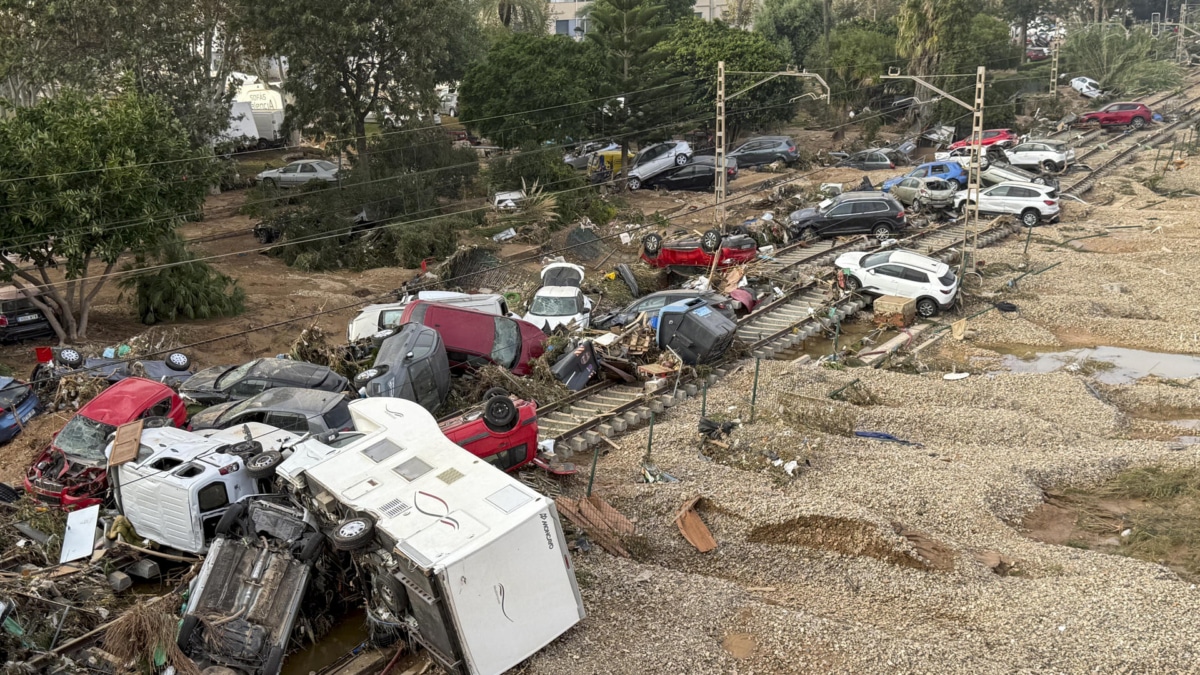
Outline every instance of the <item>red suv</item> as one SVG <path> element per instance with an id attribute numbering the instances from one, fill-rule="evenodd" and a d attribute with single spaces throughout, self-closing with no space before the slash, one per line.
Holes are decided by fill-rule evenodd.
<path id="1" fill-rule="evenodd" d="M 533 461 L 537 453 L 538 432 L 536 403 L 512 397 L 502 388 L 493 388 L 485 394 L 483 408 L 470 411 L 449 419 L 441 421 L 439 425 L 444 435 L 465 449 L 503 471 L 513 472 Z"/>
<path id="2" fill-rule="evenodd" d="M 452 368 L 460 369 L 494 363 L 520 376 L 529 374 L 531 361 L 543 353 L 547 336 L 540 328 L 526 321 L 488 314 L 475 310 L 424 301 L 417 301 L 409 304 L 401 315 L 399 324 L 416 323 L 435 329 L 441 336 Z"/>
<path id="3" fill-rule="evenodd" d="M 1145 104 L 1129 102 L 1116 102 L 1108 105 L 1098 111 L 1085 113 L 1079 117 L 1078 124 L 1089 124 L 1098 123 L 1102 126 L 1128 126 L 1136 130 L 1146 127 L 1153 118 L 1153 113 Z"/>
<path id="4" fill-rule="evenodd" d="M 984 147 L 994 145 L 1001 147 L 1005 147 L 1017 144 L 1020 138 L 1010 129 L 996 129 L 982 131 L 981 146 Z M 971 141 L 970 137 L 957 141 L 949 146 L 950 151 L 971 146 Z"/>
<path id="5" fill-rule="evenodd" d="M 24 483 L 25 491 L 43 501 L 59 505 L 67 509 L 85 508 L 103 502 L 108 486 L 105 449 L 118 426 L 138 419 L 165 418 L 178 428 L 185 427 L 187 415 L 184 403 L 175 391 L 163 384 L 142 378 L 129 377 L 114 384 L 83 406 L 55 436 L 51 443 L 28 468 Z"/>

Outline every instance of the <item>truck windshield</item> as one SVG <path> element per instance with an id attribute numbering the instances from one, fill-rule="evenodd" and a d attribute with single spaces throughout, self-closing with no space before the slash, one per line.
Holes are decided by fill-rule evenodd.
<path id="1" fill-rule="evenodd" d="M 570 316 L 580 313 L 582 304 L 578 296 L 564 297 L 535 296 L 530 307 L 530 313 L 539 316 L 555 317 L 560 316 Z"/>
<path id="2" fill-rule="evenodd" d="M 109 435 L 116 431 L 116 427 L 77 414 L 68 422 L 54 440 L 53 445 L 71 457 L 90 462 L 104 461 L 104 450 L 107 444 Z"/>

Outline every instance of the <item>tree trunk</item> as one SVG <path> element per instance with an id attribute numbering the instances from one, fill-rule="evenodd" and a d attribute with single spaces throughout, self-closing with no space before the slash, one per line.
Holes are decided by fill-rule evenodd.
<path id="1" fill-rule="evenodd" d="M 86 338 L 90 309 L 93 301 L 115 267 L 116 260 L 107 264 L 104 271 L 95 282 L 90 292 L 84 297 L 82 294 L 82 288 L 81 286 L 79 328 L 78 333 L 81 338 Z"/>
<path id="2" fill-rule="evenodd" d="M 366 113 L 356 116 L 355 123 L 355 146 L 358 157 L 358 161 L 355 167 L 356 172 L 366 181 L 371 181 L 371 172 L 368 155 L 369 153 L 365 123 Z"/>
<path id="3" fill-rule="evenodd" d="M 1027 60 L 1027 40 L 1028 20 L 1022 19 L 1019 31 L 1020 55 L 1019 63 L 1024 64 Z"/>

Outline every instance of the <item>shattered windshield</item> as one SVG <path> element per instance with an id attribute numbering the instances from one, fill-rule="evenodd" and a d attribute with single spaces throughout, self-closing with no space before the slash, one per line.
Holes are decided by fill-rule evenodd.
<path id="1" fill-rule="evenodd" d="M 215 383 L 216 389 L 223 389 L 239 381 L 245 377 L 257 362 L 257 360 L 255 360 L 234 368 L 218 378 Z"/>
<path id="2" fill-rule="evenodd" d="M 535 296 L 531 304 L 530 313 L 539 316 L 569 316 L 577 314 L 583 309 L 579 296 L 565 297 Z"/>
<path id="3" fill-rule="evenodd" d="M 6 386 L 0 387 L 0 411 L 11 410 L 24 401 L 30 391 L 30 386 L 15 382 L 11 382 Z"/>
<path id="4" fill-rule="evenodd" d="M 76 415 L 67 423 L 55 439 L 53 445 L 63 451 L 70 456 L 91 462 L 103 461 L 105 457 L 104 452 L 109 436 L 116 431 L 116 427 L 93 420 L 81 415 Z"/>

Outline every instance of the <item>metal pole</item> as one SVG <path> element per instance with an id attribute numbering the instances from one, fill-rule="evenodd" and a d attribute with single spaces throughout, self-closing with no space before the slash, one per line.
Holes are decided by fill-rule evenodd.
<path id="1" fill-rule="evenodd" d="M 708 381 L 706 377 L 703 387 L 702 400 L 702 407 L 701 416 L 702 418 L 706 416 L 707 393 L 708 385 Z"/>
<path id="2" fill-rule="evenodd" d="M 1152 170 L 1152 175 L 1156 174 L 1157 168 L 1157 164 L 1159 160 L 1161 153 L 1162 146 L 1160 144 L 1156 150 L 1156 155 L 1154 163 Z"/>
<path id="3" fill-rule="evenodd" d="M 714 187 L 715 199 L 715 208 L 714 212 L 715 224 L 723 233 L 725 216 L 724 207 L 727 174 L 724 167 L 725 153 L 725 61 L 718 61 L 716 103 L 716 116 L 714 137 L 715 149 L 715 183 Z"/>
<path id="4" fill-rule="evenodd" d="M 589 480 L 587 489 L 586 496 L 590 497 L 592 493 L 592 489 L 596 472 L 599 453 L 599 445 L 597 445 L 594 451 Z"/>
<path id="5" fill-rule="evenodd" d="M 756 405 L 757 390 L 759 379 L 759 370 L 761 358 L 757 357 L 756 356 L 754 381 L 752 393 L 751 408 L 750 423 L 753 423 L 755 415 Z"/>
<path id="6" fill-rule="evenodd" d="M 1058 98 L 1058 86 L 1057 86 L 1059 66 L 1059 44 L 1058 39 L 1059 25 L 1056 21 L 1055 28 L 1055 34 L 1052 43 L 1052 58 L 1050 82 L 1050 91 L 1053 95 L 1056 101 Z"/>
<path id="7" fill-rule="evenodd" d="M 1185 27 L 1187 4 L 1181 4 L 1180 9 L 1180 13 L 1178 22 L 1179 26 L 1179 30 L 1177 36 L 1177 40 L 1176 61 L 1182 64 L 1186 64 L 1190 60 L 1186 48 L 1185 39 Z"/>
<path id="8" fill-rule="evenodd" d="M 1033 229 L 1034 228 L 1030 227 L 1028 232 L 1027 237 L 1025 244 L 1023 253 L 1023 257 L 1027 257 L 1028 248 L 1031 240 Z"/>
<path id="9" fill-rule="evenodd" d="M 651 412 L 647 445 L 646 458 L 649 459 L 651 455 L 653 439 L 653 435 L 655 418 L 655 414 Z"/>
<path id="10" fill-rule="evenodd" d="M 970 213 L 969 222 L 964 225 L 964 235 L 962 259 L 960 263 L 960 277 L 969 272 L 973 272 L 975 268 L 974 252 L 968 248 L 968 236 L 974 229 L 974 235 L 977 240 L 979 225 L 979 201 L 982 143 L 985 75 L 986 71 L 984 66 L 978 66 L 977 71 L 974 105 L 972 111 L 972 128 L 968 195 L 974 195 L 974 202 L 967 200 Z"/>

